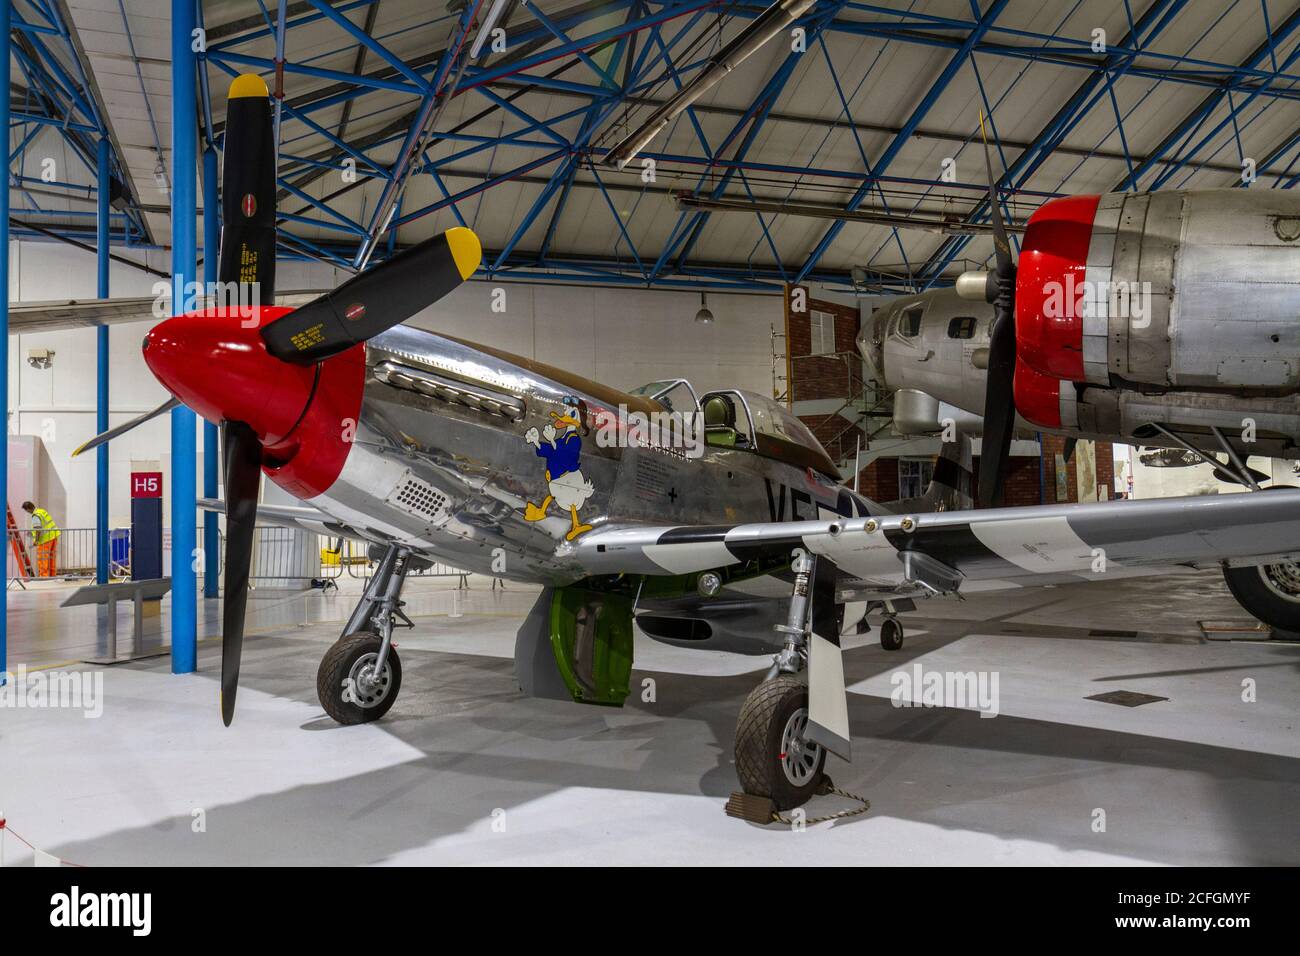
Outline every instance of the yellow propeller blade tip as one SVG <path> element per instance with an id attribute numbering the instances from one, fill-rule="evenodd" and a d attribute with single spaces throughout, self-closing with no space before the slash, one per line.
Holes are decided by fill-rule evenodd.
<path id="1" fill-rule="evenodd" d="M 477 269 L 481 263 L 482 251 L 480 240 L 471 229 L 457 226 L 446 231 L 445 236 L 459 273 L 462 279 L 468 279 Z"/>
<path id="2" fill-rule="evenodd" d="M 265 81 L 259 76 L 255 74 L 243 74 L 236 77 L 230 85 L 228 95 L 229 99 L 251 97 L 257 97 L 268 98 L 269 90 Z"/>

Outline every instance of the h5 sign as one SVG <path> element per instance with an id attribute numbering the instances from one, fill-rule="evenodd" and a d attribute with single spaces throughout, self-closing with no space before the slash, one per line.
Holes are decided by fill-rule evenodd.
<path id="1" fill-rule="evenodd" d="M 162 498 L 162 472 L 139 472 L 131 474 L 131 498 Z"/>

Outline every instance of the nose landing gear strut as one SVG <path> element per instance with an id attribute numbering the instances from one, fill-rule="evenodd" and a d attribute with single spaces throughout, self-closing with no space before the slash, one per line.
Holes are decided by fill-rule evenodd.
<path id="1" fill-rule="evenodd" d="M 339 638 L 322 659 L 317 676 L 318 698 L 326 713 L 337 722 L 348 725 L 374 721 L 385 715 L 396 700 L 401 684 L 401 663 L 391 639 L 394 627 L 414 627 L 401 608 L 404 604 L 400 597 L 405 578 L 414 560 L 411 552 L 395 544 L 390 544 Z"/>

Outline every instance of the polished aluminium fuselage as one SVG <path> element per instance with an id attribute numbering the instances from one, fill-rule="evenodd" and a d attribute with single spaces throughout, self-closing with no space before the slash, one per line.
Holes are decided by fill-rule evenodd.
<path id="1" fill-rule="evenodd" d="M 533 427 L 541 432 L 577 400 L 585 406 L 589 427 L 581 437 L 580 469 L 593 489 L 578 511 L 582 522 L 597 529 L 608 524 L 731 524 L 755 521 L 813 519 L 833 514 L 867 514 L 873 506 L 824 474 L 747 450 L 708 447 L 696 458 L 677 448 L 600 445 L 595 424 L 605 415 L 619 415 L 619 404 L 649 411 L 660 406 L 539 363 L 408 326 L 398 326 L 367 342 L 364 392 L 354 438 L 340 475 L 325 492 L 307 501 L 349 531 L 374 541 L 395 541 L 432 558 L 469 571 L 554 586 L 572 583 L 586 574 L 572 558 L 570 514 L 555 505 L 539 522 L 525 519 L 527 504 L 541 505 L 548 493 L 546 463 L 525 437 Z"/>
<path id="2" fill-rule="evenodd" d="M 1241 434 L 1248 419 L 1254 426 L 1254 442 L 1242 451 L 1275 457 L 1300 457 L 1300 197 L 1271 191 L 1211 190 L 1102 197 L 1083 276 L 1149 292 L 1145 310 L 1103 315 L 1084 314 L 1083 335 L 1085 381 L 1062 384 L 1062 394 L 1074 404 L 1073 420 L 1060 429 L 1041 429 L 1019 419 L 1022 428 L 1086 438 L 1175 447 L 1152 423 L 1207 441 L 1210 427 L 1219 427 L 1230 437 Z M 942 418 L 979 418 L 983 411 L 992 305 L 961 299 L 952 288 L 891 299 L 864 325 L 857 341 L 872 376 L 894 393 L 898 431 L 913 434 L 937 431 Z M 907 319 L 919 313 L 919 331 L 909 337 Z"/>

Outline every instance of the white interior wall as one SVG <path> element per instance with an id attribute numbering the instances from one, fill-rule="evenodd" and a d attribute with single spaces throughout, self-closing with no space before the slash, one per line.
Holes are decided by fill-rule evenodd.
<path id="1" fill-rule="evenodd" d="M 469 282 L 417 318 L 412 324 L 487 344 L 571 370 L 624 390 L 659 378 L 686 377 L 701 391 L 727 385 L 771 393 L 772 329 L 782 325 L 782 297 L 709 293 L 708 304 L 716 319 L 710 327 L 694 323 L 699 293 L 536 284 Z M 95 455 L 72 459 L 70 452 L 95 433 L 96 337 L 93 328 L 10 336 L 10 432 L 43 436 L 46 453 L 41 480 L 51 502 L 67 510 L 54 515 L 64 528 L 92 527 L 95 519 Z M 62 244 L 25 242 L 10 245 L 10 302 L 94 297 L 96 289 L 95 255 Z M 139 346 L 151 322 L 116 325 L 110 330 L 110 427 L 164 403 L 167 395 L 145 366 Z M 110 522 L 114 527 L 129 524 L 128 478 L 131 460 L 160 459 L 166 480 L 170 480 L 170 423 L 165 415 L 110 443 Z M 280 263 L 276 285 L 283 290 L 330 288 L 345 277 L 335 270 L 314 264 Z M 110 287 L 114 297 L 151 295 L 158 278 L 119 263 L 112 263 Z M 50 370 L 33 369 L 25 360 L 32 347 L 56 352 Z M 493 289 L 505 290 L 505 312 L 492 311 Z M 166 267 L 165 259 L 153 252 L 151 265 Z M 197 437 L 202 475 L 202 431 Z"/>

